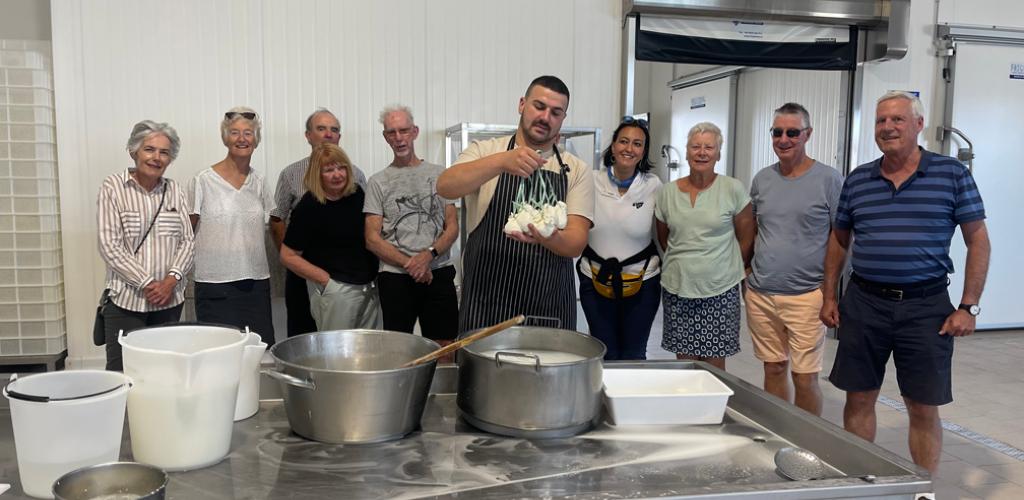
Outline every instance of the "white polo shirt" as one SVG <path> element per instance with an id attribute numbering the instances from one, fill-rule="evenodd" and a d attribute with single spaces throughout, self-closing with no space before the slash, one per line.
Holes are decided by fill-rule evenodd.
<path id="1" fill-rule="evenodd" d="M 607 167 L 594 173 L 594 226 L 589 233 L 589 246 L 603 258 L 616 258 L 621 261 L 642 251 L 654 240 L 654 209 L 656 195 L 662 186 L 660 179 L 651 172 L 639 174 L 624 194 L 620 194 L 617 187 L 608 179 Z M 660 273 L 660 261 L 658 256 L 653 256 L 644 275 L 644 279 L 648 279 Z M 624 267 L 623 272 L 630 274 L 639 274 L 643 268 L 643 262 Z M 589 259 L 582 257 L 581 272 L 588 277 L 592 277 Z"/>

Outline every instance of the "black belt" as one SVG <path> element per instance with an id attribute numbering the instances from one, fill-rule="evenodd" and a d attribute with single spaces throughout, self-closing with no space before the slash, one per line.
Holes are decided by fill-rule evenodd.
<path id="1" fill-rule="evenodd" d="M 938 278 L 921 282 L 898 285 L 880 283 L 867 280 L 853 272 L 850 279 L 864 291 L 876 296 L 890 300 L 899 301 L 915 298 L 922 298 L 931 296 L 946 290 L 949 284 L 949 278 Z"/>

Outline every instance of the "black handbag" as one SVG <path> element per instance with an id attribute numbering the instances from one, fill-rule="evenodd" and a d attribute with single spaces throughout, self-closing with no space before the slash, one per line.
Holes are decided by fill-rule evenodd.
<path id="1" fill-rule="evenodd" d="M 102 292 L 96 312 L 92 334 L 94 345 L 98 346 L 102 346 L 106 344 L 105 331 L 105 320 L 103 314 L 104 308 L 110 303 L 109 294 L 110 290 L 106 289 Z M 134 255 L 136 255 L 152 229 L 161 210 L 164 204 L 167 188 L 165 185 L 160 202 L 152 221 L 142 238 L 139 242 L 134 251 Z"/>
<path id="2" fill-rule="evenodd" d="M 99 304 L 96 311 L 96 315 L 94 320 L 93 337 L 94 345 L 99 346 L 105 345 L 105 322 L 103 314 L 103 309 L 109 302 L 109 289 L 105 289 L 102 293 L 100 299 Z"/>

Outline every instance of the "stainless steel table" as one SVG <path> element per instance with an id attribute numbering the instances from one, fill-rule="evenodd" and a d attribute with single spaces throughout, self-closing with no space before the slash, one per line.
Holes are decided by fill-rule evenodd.
<path id="1" fill-rule="evenodd" d="M 421 425 L 422 429 L 398 441 L 371 445 L 331 445 L 308 441 L 290 432 L 281 400 L 264 400 L 257 416 L 235 424 L 231 454 L 218 465 L 198 470 L 171 474 L 168 499 L 286 499 L 539 498 L 601 499 L 618 498 L 914 498 L 915 493 L 932 491 L 926 473 L 900 457 L 850 435 L 834 425 L 799 410 L 730 375 L 699 362 L 655 361 L 606 364 L 606 369 L 625 368 L 703 369 L 713 372 L 735 391 L 721 426 L 639 426 L 628 428 L 603 425 L 583 435 L 565 439 L 529 440 L 502 437 L 475 430 L 459 418 L 455 403 L 457 369 L 453 366 L 439 366 Z M 788 481 L 774 472 L 773 455 L 779 448 L 789 445 L 804 447 L 821 456 L 841 478 L 799 482 Z M 0 482 L 11 482 L 14 488 L 0 499 L 23 498 L 18 479 L 8 409 L 0 410 Z M 127 425 L 122 456 L 130 460 Z M 275 392 L 275 382 L 263 379 L 268 392 Z"/>

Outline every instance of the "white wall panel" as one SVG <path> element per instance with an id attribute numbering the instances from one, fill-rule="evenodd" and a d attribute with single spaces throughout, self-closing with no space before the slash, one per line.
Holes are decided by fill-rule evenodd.
<path id="1" fill-rule="evenodd" d="M 774 153 L 768 130 L 773 122 L 775 109 L 787 102 L 796 102 L 804 106 L 810 114 L 813 131 L 807 149 L 809 156 L 831 166 L 838 166 L 841 140 L 845 131 L 845 110 L 842 103 L 841 72 L 834 71 L 784 70 L 780 69 L 756 69 L 742 72 L 739 77 L 737 99 L 735 176 L 747 185 L 759 170 L 778 161 Z"/>
<path id="2" fill-rule="evenodd" d="M 102 285 L 103 265 L 95 250 L 95 197 L 102 178 L 131 164 L 123 146 L 132 125 L 145 117 L 165 121 L 177 128 L 182 140 L 182 152 L 167 175 L 183 182 L 225 155 L 217 130 L 223 111 L 237 104 L 254 107 L 263 118 L 263 138 L 253 163 L 275 183 L 280 169 L 310 151 L 302 133 L 305 118 L 316 107 L 327 107 L 338 115 L 342 129 L 341 145 L 368 175 L 390 162 L 390 152 L 380 135 L 377 114 L 384 105 L 399 102 L 412 106 L 421 131 L 416 150 L 425 159 L 442 164 L 444 128 L 460 122 L 516 123 L 518 99 L 531 79 L 547 72 L 566 80 L 572 95 L 566 126 L 597 126 L 610 133 L 619 116 L 621 5 L 617 0 L 527 0 L 516 2 L 457 0 L 406 1 L 242 0 L 161 2 L 154 0 L 52 0 L 58 137 L 65 248 L 81 248 L 80 252 L 65 252 L 70 354 L 74 362 L 103 355 L 87 341 L 95 303 Z"/>

